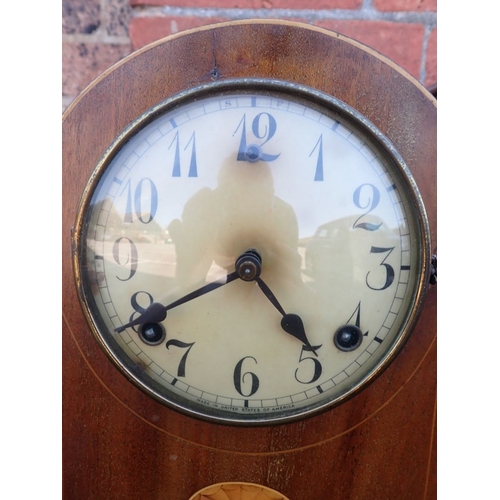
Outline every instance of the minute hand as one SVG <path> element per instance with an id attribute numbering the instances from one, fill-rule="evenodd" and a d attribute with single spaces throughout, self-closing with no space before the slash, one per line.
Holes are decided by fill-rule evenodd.
<path id="1" fill-rule="evenodd" d="M 115 329 L 115 331 L 119 333 L 132 326 L 141 325 L 147 323 L 158 323 L 164 320 L 167 315 L 167 311 L 179 306 L 185 303 L 212 291 L 233 281 L 239 277 L 237 271 L 229 274 L 224 282 L 214 282 L 207 284 L 175 301 L 166 306 L 159 303 L 153 303 L 138 317 L 134 320 Z"/>
<path id="2" fill-rule="evenodd" d="M 304 326 L 301 318 L 295 314 L 287 314 L 284 310 L 274 294 L 260 277 L 256 277 L 256 281 L 259 287 L 270 301 L 283 316 L 281 323 L 282 329 L 299 340 L 304 344 L 317 356 L 317 354 L 314 348 L 310 343 L 307 338 Z"/>

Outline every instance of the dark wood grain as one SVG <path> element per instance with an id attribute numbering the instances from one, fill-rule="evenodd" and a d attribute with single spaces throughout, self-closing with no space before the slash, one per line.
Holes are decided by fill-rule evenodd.
<path id="1" fill-rule="evenodd" d="M 239 428 L 210 424 L 181 415 L 153 401 L 121 376 L 95 342 L 79 306 L 72 270 L 71 236 L 80 197 L 95 166 L 111 142 L 134 118 L 178 91 L 217 79 L 240 77 L 269 77 L 299 82 L 331 94 L 357 109 L 386 134 L 407 162 L 419 186 L 431 226 L 433 252 L 436 248 L 436 100 L 419 83 L 385 58 L 347 38 L 325 30 L 287 22 L 248 21 L 201 28 L 160 41 L 128 57 L 94 82 L 68 109 L 63 118 L 63 476 L 64 499 L 149 499 L 186 500 L 203 486 L 224 481 L 242 481 L 264 484 L 295 500 L 406 499 L 431 500 L 436 498 L 436 289 L 430 288 L 418 325 L 398 357 L 367 389 L 337 408 L 301 422 L 265 428 Z"/>

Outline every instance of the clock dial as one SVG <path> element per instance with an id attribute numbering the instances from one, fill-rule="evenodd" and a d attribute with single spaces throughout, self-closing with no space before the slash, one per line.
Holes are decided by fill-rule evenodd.
<path id="1" fill-rule="evenodd" d="M 77 257 L 75 262 L 82 302 L 95 335 L 115 364 L 140 388 L 163 403 L 195 416 L 226 423 L 263 424 L 298 419 L 339 403 L 368 383 L 394 356 L 407 337 L 416 318 L 428 278 L 428 243 L 425 213 L 413 181 L 401 158 L 384 136 L 356 112 L 331 97 L 285 82 L 244 81 L 202 87 L 172 98 L 139 118 L 117 139 L 100 162 L 84 196 L 77 223 Z"/>

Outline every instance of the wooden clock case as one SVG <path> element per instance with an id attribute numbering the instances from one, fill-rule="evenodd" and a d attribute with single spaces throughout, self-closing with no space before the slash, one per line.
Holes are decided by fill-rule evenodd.
<path id="1" fill-rule="evenodd" d="M 364 115 L 389 138 L 406 161 L 420 189 L 430 223 L 433 252 L 436 244 L 436 100 L 413 78 L 389 60 L 374 51 L 337 33 L 292 22 L 259 20 L 225 23 L 181 33 L 147 46 L 118 63 L 92 83 L 67 110 L 63 118 L 63 492 L 66 499 L 144 499 L 187 500 L 198 490 L 213 483 L 239 481 L 261 484 L 279 491 L 292 500 L 407 499 L 431 500 L 436 497 L 436 289 L 431 286 L 418 322 L 406 345 L 389 367 L 366 389 L 339 406 L 314 417 L 284 425 L 253 428 L 219 425 L 187 417 L 163 406 L 140 391 L 117 371 L 93 338 L 79 304 L 72 267 L 72 233 L 80 197 L 98 161 L 118 134 L 134 119 L 169 96 L 198 85 L 222 79 L 252 77 L 280 79 L 304 84 L 337 97 Z"/>

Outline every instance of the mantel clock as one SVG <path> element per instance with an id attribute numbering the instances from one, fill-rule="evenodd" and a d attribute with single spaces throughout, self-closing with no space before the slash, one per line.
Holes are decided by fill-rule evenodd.
<path id="1" fill-rule="evenodd" d="M 65 371 L 65 482 L 68 498 L 92 498 L 74 485 L 103 461 L 116 479 L 128 473 L 127 456 L 135 463 L 129 485 L 100 483 L 94 498 L 187 498 L 205 486 L 216 496 L 309 499 L 370 497 L 411 498 L 433 498 L 435 390 L 435 294 L 429 282 L 435 278 L 436 101 L 422 86 L 395 64 L 365 46 L 336 33 L 292 22 L 259 20 L 225 23 L 192 30 L 161 40 L 125 58 L 89 86 L 65 113 L 63 123 L 65 261 L 64 265 Z M 410 438 L 408 451 L 395 437 L 407 440 L 408 424 L 426 435 L 423 443 Z M 402 460 L 417 460 L 413 477 L 388 452 L 395 446 Z M 87 427 L 96 443 L 72 441 L 75 427 Z M 380 464 L 382 479 L 361 480 L 373 464 Z M 157 474 L 155 485 L 143 477 Z"/>

